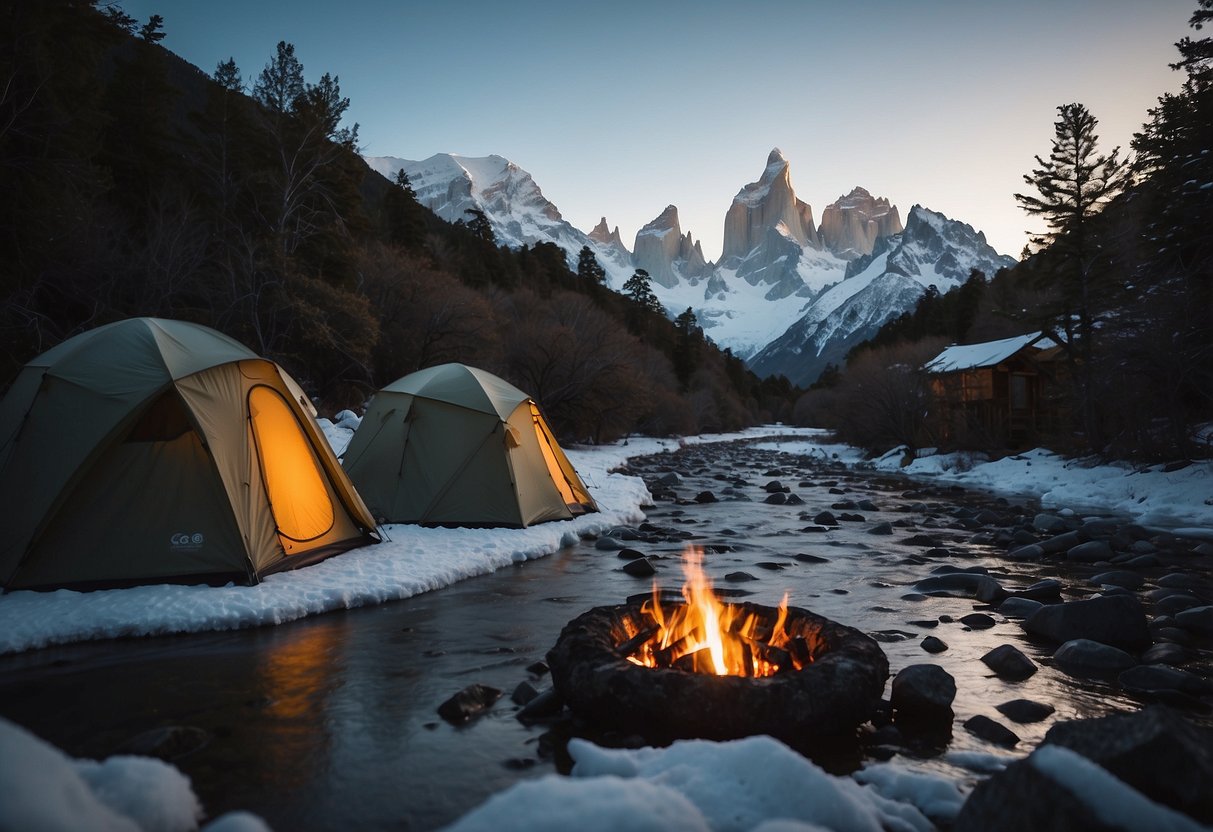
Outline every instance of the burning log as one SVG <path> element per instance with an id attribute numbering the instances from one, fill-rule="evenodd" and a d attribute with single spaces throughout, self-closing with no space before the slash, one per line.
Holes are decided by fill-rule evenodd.
<path id="1" fill-rule="evenodd" d="M 654 625 L 643 629 L 635 635 L 620 644 L 617 648 L 619 655 L 625 658 L 634 654 L 644 645 L 658 635 L 659 628 Z"/>

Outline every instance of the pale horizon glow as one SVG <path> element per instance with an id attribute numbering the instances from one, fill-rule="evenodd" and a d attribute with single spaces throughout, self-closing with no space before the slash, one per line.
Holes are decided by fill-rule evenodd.
<path id="1" fill-rule="evenodd" d="M 1196 0 L 1038 0 L 994 5 L 955 0 L 910 4 L 888 0 L 840 6 L 782 0 L 643 3 L 632 0 L 594 6 L 547 0 L 501 4 L 472 0 L 454 6 L 427 1 L 352 0 L 337 7 L 214 0 L 203 5 L 130 0 L 120 5 L 141 22 L 157 12 L 165 18 L 165 46 L 208 73 L 232 55 L 250 87 L 281 39 L 293 43 L 311 83 L 326 71 L 338 76 L 365 154 L 420 160 L 437 153 L 506 157 L 528 172 L 571 224 L 587 232 L 604 216 L 631 248 L 637 231 L 671 204 L 711 261 L 720 256 L 725 213 L 737 191 L 760 176 L 771 148 L 779 147 L 790 162 L 793 186 L 820 223 L 822 208 L 858 185 L 891 200 L 904 220 L 915 203 L 971 224 L 1001 253 L 1018 256 L 1030 231 L 1041 230 L 1013 200 L 1037 154 L 1048 156 L 1058 105 L 1080 101 L 1097 117 L 1101 151 L 1127 147 L 1161 94 L 1178 90 L 1182 75 L 1170 69 Z"/>

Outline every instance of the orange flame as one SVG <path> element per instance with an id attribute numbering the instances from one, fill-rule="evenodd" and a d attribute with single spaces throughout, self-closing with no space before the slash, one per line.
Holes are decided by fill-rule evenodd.
<path id="1" fill-rule="evenodd" d="M 785 628 L 788 598 L 785 592 L 774 626 L 767 633 L 759 615 L 739 606 L 720 603 L 713 590 L 713 584 L 702 568 L 702 551 L 692 547 L 683 558 L 683 569 L 687 579 L 681 590 L 686 603 L 663 608 L 656 581 L 652 598 L 644 603 L 641 612 L 649 617 L 658 632 L 627 658 L 632 662 L 649 667 L 678 666 L 695 672 L 719 675 L 768 676 L 792 666 L 800 667 L 783 649 L 790 640 Z M 637 635 L 638 631 L 626 633 L 629 637 Z"/>

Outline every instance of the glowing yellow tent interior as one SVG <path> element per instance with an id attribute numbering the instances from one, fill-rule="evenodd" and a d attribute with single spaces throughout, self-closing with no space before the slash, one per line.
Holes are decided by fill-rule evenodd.
<path id="1" fill-rule="evenodd" d="M 428 368 L 399 379 L 377 393 L 343 456 L 342 464 L 379 522 L 472 526 L 527 526 L 544 521 L 566 519 L 599 509 L 556 440 L 535 402 L 524 392 L 489 372 L 454 363 Z"/>
<path id="2" fill-rule="evenodd" d="M 135 318 L 100 327 L 63 342 L 24 366 L 0 405 L 0 499 L 6 507 L 6 530 L 0 542 L 0 579 L 4 588 L 94 588 L 165 582 L 253 584 L 268 573 L 297 567 L 375 540 L 374 521 L 353 488 L 315 422 L 314 411 L 296 383 L 275 363 L 262 359 L 235 340 L 203 326 L 165 319 Z"/>

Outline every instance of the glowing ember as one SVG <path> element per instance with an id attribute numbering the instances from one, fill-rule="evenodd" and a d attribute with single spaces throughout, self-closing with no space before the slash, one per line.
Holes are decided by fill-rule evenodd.
<path id="1" fill-rule="evenodd" d="M 753 677 L 770 676 L 780 672 L 800 669 L 812 662 L 811 651 L 803 638 L 791 638 L 785 630 L 788 598 L 785 592 L 774 626 L 767 626 L 759 615 L 740 606 L 721 603 L 713 592 L 712 583 L 702 569 L 702 552 L 693 548 L 684 555 L 683 568 L 687 579 L 681 589 L 686 603 L 662 607 L 659 589 L 655 582 L 653 597 L 643 604 L 644 626 L 626 625 L 626 639 L 620 648 L 630 662 L 647 667 L 671 667 L 697 673 Z"/>

